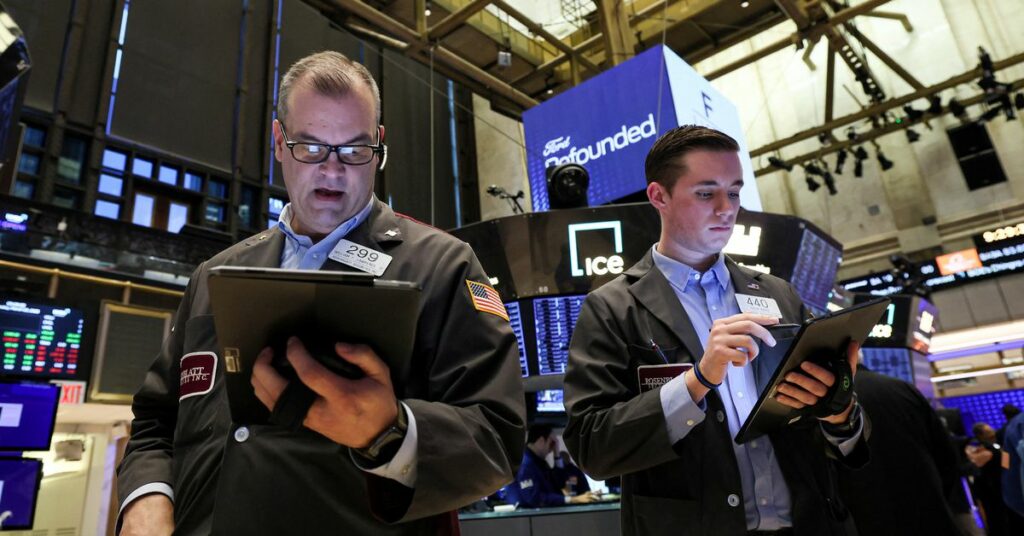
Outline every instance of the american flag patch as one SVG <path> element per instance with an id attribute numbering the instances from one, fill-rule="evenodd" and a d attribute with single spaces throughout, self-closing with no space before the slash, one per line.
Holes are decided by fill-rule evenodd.
<path id="1" fill-rule="evenodd" d="M 473 281 L 467 280 L 466 282 L 475 308 L 479 311 L 490 313 L 500 317 L 507 321 L 509 317 L 498 293 L 491 286 Z"/>

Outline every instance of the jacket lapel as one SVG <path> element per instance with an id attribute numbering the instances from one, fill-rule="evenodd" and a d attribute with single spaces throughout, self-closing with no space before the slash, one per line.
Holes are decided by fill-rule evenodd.
<path id="1" fill-rule="evenodd" d="M 390 207 L 374 197 L 374 204 L 366 220 L 350 232 L 344 239 L 378 251 L 384 252 L 395 244 L 404 241 L 399 218 Z M 327 270 L 352 271 L 354 268 L 328 258 L 320 269 Z"/>
<path id="2" fill-rule="evenodd" d="M 703 348 L 689 318 L 663 273 L 654 264 L 650 249 L 645 256 L 624 274 L 628 277 L 635 280 L 629 288 L 631 294 L 660 321 L 671 329 L 696 362 L 703 353 Z"/>

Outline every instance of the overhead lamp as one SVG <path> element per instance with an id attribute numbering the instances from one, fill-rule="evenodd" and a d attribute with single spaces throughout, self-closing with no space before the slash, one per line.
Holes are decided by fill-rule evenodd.
<path id="1" fill-rule="evenodd" d="M 942 112 L 942 104 L 941 97 L 937 95 L 933 95 L 929 97 L 930 105 L 928 109 L 928 113 L 935 115 L 940 115 Z"/>
<path id="2" fill-rule="evenodd" d="M 432 14 L 431 6 L 431 2 L 427 1 L 425 4 L 425 8 L 424 13 L 425 17 L 430 17 Z"/>
<path id="3" fill-rule="evenodd" d="M 862 178 L 863 174 L 863 160 L 857 158 L 854 165 L 854 174 L 855 178 Z"/>
<path id="4" fill-rule="evenodd" d="M 854 127 L 852 126 L 851 126 L 847 129 L 846 133 L 847 139 L 851 141 L 855 141 L 858 137 L 858 135 Z"/>
<path id="5" fill-rule="evenodd" d="M 814 180 L 811 175 L 807 175 L 805 178 L 808 190 L 812 193 L 816 191 L 822 186 Z"/>
<path id="6" fill-rule="evenodd" d="M 1014 105 L 1017 110 L 1024 110 L 1024 93 L 1017 93 L 1014 98 Z"/>
<path id="7" fill-rule="evenodd" d="M 904 105 L 903 109 L 907 116 L 907 119 L 912 122 L 916 121 L 920 119 L 924 116 L 924 112 L 915 109 L 909 105 Z"/>
<path id="8" fill-rule="evenodd" d="M 988 109 L 979 117 L 978 122 L 983 123 L 990 121 L 999 115 L 1001 111 L 1001 106 L 995 106 Z"/>
<path id="9" fill-rule="evenodd" d="M 966 116 L 966 107 L 960 103 L 957 99 L 951 98 L 948 103 L 949 109 L 954 116 L 960 119 L 964 119 Z"/>
<path id="10" fill-rule="evenodd" d="M 876 157 L 879 163 L 882 170 L 886 171 L 892 168 L 895 165 L 892 161 L 885 157 L 884 153 L 879 149 Z"/>
<path id="11" fill-rule="evenodd" d="M 838 192 L 836 188 L 835 180 L 832 174 L 825 170 L 822 176 L 824 182 L 828 190 L 830 195 L 837 195 Z"/>
<path id="12" fill-rule="evenodd" d="M 768 159 L 769 164 L 774 168 L 783 169 L 788 172 L 791 172 L 793 169 L 793 165 L 788 163 L 783 160 L 779 158 L 771 155 Z"/>
<path id="13" fill-rule="evenodd" d="M 838 152 L 835 169 L 835 173 L 842 174 L 845 163 L 848 156 L 848 152 L 846 149 L 842 149 Z"/>
<path id="14" fill-rule="evenodd" d="M 740 2 L 740 7 L 743 8 L 748 8 L 750 4 L 750 2 L 746 0 L 744 0 Z"/>
<path id="15" fill-rule="evenodd" d="M 907 128 L 905 132 L 907 139 L 909 143 L 913 143 L 917 142 L 920 138 L 920 134 L 919 134 L 911 128 Z"/>
<path id="16" fill-rule="evenodd" d="M 822 175 L 823 171 L 821 167 L 812 162 L 803 164 L 803 168 L 808 174 L 815 175 Z"/>

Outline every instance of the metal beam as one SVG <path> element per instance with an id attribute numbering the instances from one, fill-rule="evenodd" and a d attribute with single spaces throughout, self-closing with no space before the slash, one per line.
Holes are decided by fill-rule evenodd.
<path id="1" fill-rule="evenodd" d="M 631 30 L 625 10 L 625 3 L 619 0 L 597 0 L 597 11 L 602 33 L 605 37 L 605 56 L 611 66 L 617 65 L 634 56 L 636 39 Z"/>
<path id="2" fill-rule="evenodd" d="M 879 137 L 925 122 L 927 120 L 923 118 L 912 122 L 905 121 L 899 124 L 893 123 L 875 128 L 870 131 L 858 134 L 857 139 L 853 140 L 847 140 L 837 143 L 795 157 L 784 159 L 789 164 L 798 165 L 804 162 L 818 159 L 828 154 L 873 140 Z M 982 102 L 987 97 L 983 92 L 970 98 L 959 101 L 966 107 Z M 767 167 L 755 170 L 755 178 L 778 170 L 777 168 Z M 1012 90 L 1018 90 L 1024 87 L 1024 78 L 1011 83 Z M 935 88 L 926 88 L 927 91 Z M 752 159 L 755 154 L 751 153 Z"/>
<path id="3" fill-rule="evenodd" d="M 916 90 L 922 90 L 925 86 L 914 77 L 872 41 L 850 24 L 844 25 L 845 30 L 876 56 L 901 78 Z"/>
<path id="4" fill-rule="evenodd" d="M 503 0 L 492 0 L 492 4 L 520 22 L 536 35 L 540 36 L 565 54 L 572 56 L 579 56 L 572 47 L 556 37 L 546 30 L 540 25 L 513 7 Z M 601 69 L 587 59 L 582 57 L 578 57 L 579 63 L 596 73 L 601 72 Z"/>
<path id="5" fill-rule="evenodd" d="M 901 13 L 878 11 L 873 11 L 864 15 L 871 17 L 882 18 L 896 20 L 900 22 L 908 33 L 913 31 L 913 27 L 907 15 Z"/>
<path id="6" fill-rule="evenodd" d="M 434 57 L 447 64 L 488 89 L 524 108 L 528 108 L 538 104 L 538 101 L 518 90 L 443 46 L 438 45 L 434 47 Z M 335 4 L 353 14 L 366 20 L 375 26 L 409 43 L 406 53 L 411 55 L 430 46 L 425 38 L 414 30 L 360 0 L 333 0 Z"/>
<path id="7" fill-rule="evenodd" d="M 806 12 L 799 6 L 794 3 L 793 0 L 775 0 L 775 4 L 789 19 L 794 21 L 799 31 L 806 31 L 813 23 Z"/>
<path id="8" fill-rule="evenodd" d="M 445 18 L 435 25 L 429 28 L 426 35 L 427 39 L 431 41 L 443 38 L 463 24 L 471 17 L 483 9 L 492 2 L 489 0 L 476 0 L 466 5 L 451 13 Z"/>
<path id="9" fill-rule="evenodd" d="M 950 78 L 945 81 L 912 93 L 891 99 L 885 102 L 845 116 L 820 126 L 805 130 L 781 140 L 768 144 L 751 151 L 751 158 L 776 151 L 789 145 L 808 139 L 816 137 L 820 133 L 829 132 L 837 128 L 878 115 L 918 99 L 926 98 L 934 94 L 961 84 L 973 81 L 981 77 L 981 69 L 977 67 L 959 75 Z M 1005 59 L 994 63 L 995 70 L 1001 70 L 1024 62 L 1024 53 L 1020 53 Z"/>
<path id="10" fill-rule="evenodd" d="M 515 85 L 525 80 L 535 76 L 546 74 L 562 63 L 569 60 L 571 55 L 563 53 L 536 67 L 533 71 L 520 76 L 509 83 Z M 602 40 L 603 34 L 597 33 L 573 48 L 574 53 L 581 55 L 597 44 Z"/>
<path id="11" fill-rule="evenodd" d="M 749 55 L 732 62 L 713 71 L 705 76 L 708 81 L 713 80 L 733 71 L 745 66 L 786 48 L 793 44 L 791 38 L 784 38 L 763 48 Z"/>

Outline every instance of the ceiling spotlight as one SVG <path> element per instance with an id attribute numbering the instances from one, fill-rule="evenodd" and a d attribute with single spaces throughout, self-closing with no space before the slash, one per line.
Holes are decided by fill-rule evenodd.
<path id="1" fill-rule="evenodd" d="M 805 178 L 808 190 L 813 193 L 819 189 L 822 186 L 817 182 L 808 174 Z"/>
<path id="2" fill-rule="evenodd" d="M 803 164 L 803 169 L 804 167 L 805 172 L 811 175 L 822 175 L 824 172 L 821 167 L 820 167 L 812 162 Z"/>
<path id="3" fill-rule="evenodd" d="M 746 0 L 744 0 L 740 2 L 740 7 L 743 8 L 748 8 L 750 4 L 750 2 Z"/>
<path id="4" fill-rule="evenodd" d="M 928 109 L 928 113 L 935 115 L 940 115 L 942 112 L 942 106 L 941 97 L 937 95 L 933 95 L 929 97 L 930 105 Z"/>
<path id="5" fill-rule="evenodd" d="M 907 128 L 905 132 L 907 139 L 909 143 L 913 143 L 917 142 L 920 138 L 920 136 L 917 132 L 910 128 Z"/>
<path id="6" fill-rule="evenodd" d="M 774 168 L 783 169 L 788 172 L 793 171 L 793 165 L 789 164 L 783 160 L 779 158 L 771 155 L 768 159 L 769 164 Z"/>
<path id="7" fill-rule="evenodd" d="M 860 161 L 865 160 L 869 158 L 867 151 L 861 146 L 859 146 L 854 149 L 853 153 L 856 160 Z"/>
<path id="8" fill-rule="evenodd" d="M 948 103 L 949 109 L 954 116 L 960 119 L 964 119 L 966 115 L 966 108 L 959 101 L 954 98 L 951 98 Z"/>
<path id="9" fill-rule="evenodd" d="M 879 149 L 877 153 L 877 159 L 879 163 L 882 170 L 885 171 L 891 169 L 894 165 L 892 161 L 886 158 L 883 152 Z"/>
<path id="10" fill-rule="evenodd" d="M 830 195 L 837 195 L 838 191 L 837 192 L 835 181 L 833 175 L 826 170 L 823 175 L 823 180 L 828 190 Z"/>
<path id="11" fill-rule="evenodd" d="M 848 152 L 846 149 L 842 149 L 838 152 L 835 169 L 835 173 L 840 174 L 843 172 L 843 168 L 846 160 L 848 156 Z"/>
<path id="12" fill-rule="evenodd" d="M 854 166 L 854 176 L 857 178 L 862 178 L 863 174 L 863 159 L 856 159 Z"/>
<path id="13" fill-rule="evenodd" d="M 1024 110 L 1024 93 L 1017 93 L 1014 98 L 1014 105 L 1017 110 Z"/>
<path id="14" fill-rule="evenodd" d="M 852 126 L 847 129 L 846 134 L 848 140 L 853 141 L 857 139 L 858 135 L 855 129 Z"/>
<path id="15" fill-rule="evenodd" d="M 425 8 L 424 13 L 425 17 L 429 17 L 432 15 L 431 6 L 431 2 L 427 1 L 425 5 Z"/>
<path id="16" fill-rule="evenodd" d="M 907 119 L 912 122 L 916 121 L 922 118 L 924 114 L 924 112 L 915 109 L 909 105 L 904 105 L 903 109 L 907 115 Z"/>

